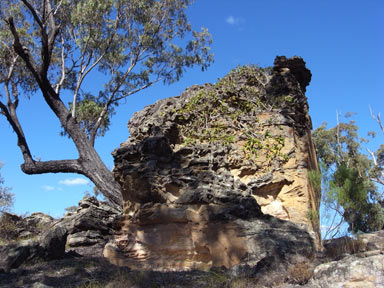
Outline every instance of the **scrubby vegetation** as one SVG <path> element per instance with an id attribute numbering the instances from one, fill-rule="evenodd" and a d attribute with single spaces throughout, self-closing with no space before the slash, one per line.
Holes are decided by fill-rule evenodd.
<path id="1" fill-rule="evenodd" d="M 0 163 L 0 245 L 1 245 L 7 242 L 13 234 L 15 224 L 6 216 L 9 214 L 5 213 L 10 210 L 12 208 L 14 200 L 14 195 L 10 192 L 10 188 L 4 186 L 4 180 L 1 175 L 1 171 L 2 163 Z"/>
<path id="2" fill-rule="evenodd" d="M 11 190 L 11 188 L 4 186 L 4 180 L 1 175 L 2 162 L 1 164 L 0 162 L 0 215 L 2 212 L 9 211 L 13 205 L 14 199 L 14 195 L 10 192 Z"/>
<path id="3" fill-rule="evenodd" d="M 238 67 L 221 79 L 214 85 L 200 87 L 182 108 L 174 111 L 177 121 L 180 125 L 181 137 L 185 145 L 197 143 L 220 143 L 226 145 L 230 145 L 236 142 L 243 141 L 244 156 L 249 159 L 253 159 L 260 155 L 265 155 L 268 160 L 274 159 L 283 162 L 288 161 L 289 156 L 280 152 L 284 145 L 285 139 L 279 135 L 274 135 L 268 130 L 268 126 L 274 123 L 271 118 L 269 123 L 261 123 L 259 119 L 261 113 L 267 113 L 275 109 L 280 109 L 284 106 L 295 105 L 292 96 L 280 95 L 273 97 L 268 96 L 266 91 L 271 75 L 271 69 L 251 65 Z M 266 127 L 258 130 L 262 133 L 255 133 L 255 125 Z M 281 105 L 283 101 L 286 105 Z"/>

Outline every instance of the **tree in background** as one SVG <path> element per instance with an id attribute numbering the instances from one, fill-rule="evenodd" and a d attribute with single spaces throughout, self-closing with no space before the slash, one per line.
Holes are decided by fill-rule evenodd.
<path id="1" fill-rule="evenodd" d="M 94 148 L 96 136 L 102 136 L 107 131 L 115 107 L 124 101 L 127 97 L 160 81 L 169 84 L 179 80 L 186 68 L 199 65 L 204 71 L 214 59 L 208 46 L 211 42 L 210 35 L 205 28 L 200 32 L 192 30 L 184 11 L 193 0 L 1 0 L 0 5 L 0 84 L 4 90 L 5 101 L 0 101 L 0 112 L 7 119 L 17 136 L 18 144 L 24 159 L 21 169 L 28 174 L 57 173 L 77 173 L 88 177 L 105 197 L 118 206 L 122 204 L 120 188 L 110 171 L 101 160 Z M 34 97 L 39 89 L 45 101 L 61 123 L 63 134 L 70 137 L 78 150 L 79 159 L 40 161 L 34 159 L 16 112 L 21 94 Z M 98 94 L 85 89 L 86 80 L 96 71 L 104 74 L 105 83 L 98 88 Z"/>
<path id="2" fill-rule="evenodd" d="M 13 206 L 14 199 L 14 195 L 10 192 L 11 188 L 2 186 L 4 185 L 4 180 L 1 175 L 1 170 L 0 172 L 0 213 L 9 211 L 12 206 Z M 0 169 L 1 169 L 3 165 L 1 162 L 0 165 Z"/>
<path id="3" fill-rule="evenodd" d="M 351 120 L 345 123 L 339 121 L 335 127 L 328 129 L 326 123 L 322 125 L 313 132 L 313 139 L 322 168 L 323 178 L 323 191 L 322 200 L 325 212 L 329 216 L 328 220 L 330 227 L 324 238 L 338 236 L 339 230 L 342 224 L 346 222 L 349 226 L 348 230 L 353 233 L 362 232 L 369 232 L 379 230 L 384 227 L 384 196 L 383 192 L 384 174 L 384 165 L 383 157 L 384 145 L 380 145 L 379 149 L 375 153 L 367 149 L 368 153 L 364 153 L 363 147 L 369 140 L 358 136 L 358 127 L 354 121 Z M 369 132 L 369 136 L 375 136 L 374 132 Z M 352 113 L 347 113 L 346 117 L 350 117 Z"/>

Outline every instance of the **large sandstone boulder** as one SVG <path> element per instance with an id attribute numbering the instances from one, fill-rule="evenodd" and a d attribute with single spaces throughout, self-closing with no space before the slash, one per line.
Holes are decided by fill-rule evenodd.
<path id="1" fill-rule="evenodd" d="M 311 123 L 308 113 L 308 104 L 304 93 L 312 75 L 301 58 L 276 57 L 274 68 L 240 67 L 216 83 L 190 87 L 181 96 L 158 101 L 135 114 L 129 122 L 130 138 L 113 153 L 115 160 L 114 175 L 121 185 L 124 201 L 124 217 L 121 235 L 106 247 L 104 253 L 112 262 L 139 268 L 180 269 L 200 268 L 207 269 L 213 266 L 232 267 L 240 263 L 254 265 L 262 259 L 273 256 L 283 261 L 288 254 L 302 253 L 309 256 L 313 253 L 313 244 L 320 248 L 318 220 L 319 196 L 311 186 L 308 179 L 308 170 L 318 170 L 317 162 L 310 135 Z"/>

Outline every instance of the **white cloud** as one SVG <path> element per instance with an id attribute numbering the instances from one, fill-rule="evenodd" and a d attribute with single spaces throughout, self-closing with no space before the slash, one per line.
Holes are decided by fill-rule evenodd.
<path id="1" fill-rule="evenodd" d="M 69 179 L 61 180 L 60 179 L 59 184 L 69 186 L 82 185 L 86 185 L 90 182 L 86 179 L 82 178 L 71 178 L 73 179 Z"/>
<path id="2" fill-rule="evenodd" d="M 46 191 L 51 191 L 55 189 L 55 187 L 47 185 L 44 185 L 42 188 Z"/>
<path id="3" fill-rule="evenodd" d="M 230 17 L 229 15 L 226 19 L 226 23 L 230 24 L 231 25 L 235 25 L 238 20 L 239 19 L 237 19 L 231 15 Z"/>
<path id="4" fill-rule="evenodd" d="M 239 28 L 243 28 L 244 24 L 245 24 L 245 20 L 243 18 L 239 17 L 235 17 L 231 15 L 226 18 L 226 23 L 232 26 L 237 26 Z"/>

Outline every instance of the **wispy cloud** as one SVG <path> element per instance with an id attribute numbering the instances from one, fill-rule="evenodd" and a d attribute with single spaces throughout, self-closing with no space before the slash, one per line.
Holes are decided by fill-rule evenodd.
<path id="1" fill-rule="evenodd" d="M 235 17 L 231 16 L 228 16 L 226 19 L 226 23 L 230 24 L 231 25 L 235 25 L 236 21 Z"/>
<path id="2" fill-rule="evenodd" d="M 86 179 L 82 178 L 73 178 L 71 179 L 67 179 L 61 180 L 60 179 L 59 184 L 69 186 L 82 185 L 86 185 L 90 182 Z"/>
<path id="3" fill-rule="evenodd" d="M 225 21 L 226 21 L 226 23 L 232 26 L 242 26 L 245 22 L 245 20 L 244 19 L 239 17 L 235 17 L 231 15 L 227 17 Z"/>
<path id="4" fill-rule="evenodd" d="M 50 191 L 55 190 L 55 187 L 48 185 L 44 185 L 42 188 L 46 191 Z"/>

